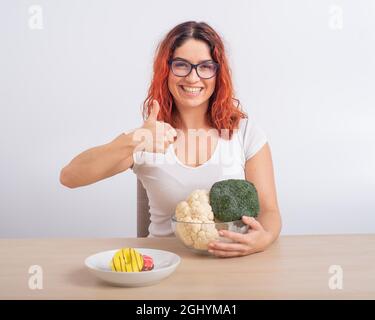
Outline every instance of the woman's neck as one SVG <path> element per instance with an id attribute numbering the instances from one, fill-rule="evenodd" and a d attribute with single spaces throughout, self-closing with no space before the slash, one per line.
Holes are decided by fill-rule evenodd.
<path id="1" fill-rule="evenodd" d="M 178 107 L 177 110 L 178 117 L 177 118 L 177 124 L 178 128 L 186 132 L 190 129 L 194 129 L 196 130 L 201 129 L 205 129 L 207 130 L 211 128 L 207 120 L 207 116 L 208 102 L 204 105 L 195 107 Z"/>

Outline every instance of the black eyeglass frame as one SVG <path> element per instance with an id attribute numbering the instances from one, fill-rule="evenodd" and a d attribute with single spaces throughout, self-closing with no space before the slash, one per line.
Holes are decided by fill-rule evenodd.
<path id="1" fill-rule="evenodd" d="M 180 77 L 186 77 L 191 73 L 194 68 L 198 76 L 202 79 L 210 79 L 216 76 L 219 70 L 220 65 L 216 62 L 212 60 L 210 60 L 204 61 L 198 64 L 193 64 L 186 60 L 179 58 L 175 59 L 169 59 L 168 64 L 174 75 Z M 201 65 L 207 63 L 209 63 L 215 65 L 216 68 L 215 73 L 212 77 L 207 78 L 201 77 L 199 73 L 197 68 Z M 190 70 L 186 75 L 182 76 L 175 74 L 172 67 L 172 63 L 176 61 L 180 61 L 188 63 L 190 66 Z"/>

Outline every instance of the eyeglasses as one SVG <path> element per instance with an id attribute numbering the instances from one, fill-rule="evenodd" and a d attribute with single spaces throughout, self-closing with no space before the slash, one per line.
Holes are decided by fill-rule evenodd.
<path id="1" fill-rule="evenodd" d="M 188 76 L 191 72 L 193 68 L 196 70 L 198 76 L 203 79 L 209 79 L 215 76 L 219 68 L 219 64 L 213 61 L 208 61 L 202 62 L 198 64 L 192 64 L 186 60 L 180 59 L 170 59 L 168 63 L 174 75 L 180 77 L 184 77 Z"/>

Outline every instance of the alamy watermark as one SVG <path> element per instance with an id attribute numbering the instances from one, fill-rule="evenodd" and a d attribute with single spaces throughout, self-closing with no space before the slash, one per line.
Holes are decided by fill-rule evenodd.
<path id="1" fill-rule="evenodd" d="M 43 270 L 41 266 L 37 265 L 31 265 L 29 268 L 28 273 L 31 275 L 28 280 L 28 286 L 30 290 L 42 290 L 43 288 Z"/>
<path id="2" fill-rule="evenodd" d="M 338 5 L 334 4 L 336 5 L 330 5 L 329 10 L 329 21 L 328 25 L 331 30 L 342 30 L 344 25 L 343 10 L 342 6 Z"/>
<path id="3" fill-rule="evenodd" d="M 201 164 L 209 160 L 211 164 L 220 165 L 227 174 L 231 174 L 230 170 L 232 170 L 234 162 L 239 160 L 236 157 L 235 146 L 241 143 L 238 133 L 239 129 L 234 129 L 232 135 L 233 143 L 224 143 L 230 139 L 230 133 L 229 129 L 210 129 L 207 131 L 203 129 L 188 129 L 186 134 L 181 129 L 175 129 L 179 138 L 179 142 L 176 146 L 176 152 L 179 156 L 180 161 L 189 166 L 194 166 L 197 162 Z M 175 157 L 166 157 L 161 155 L 166 154 L 170 146 L 173 142 L 173 138 L 166 132 L 165 127 L 161 127 L 156 126 L 155 132 L 147 128 L 140 128 L 135 130 L 132 134 L 133 143 L 136 145 L 135 152 L 140 151 L 145 151 L 153 153 L 153 156 L 147 157 L 143 157 L 138 164 L 175 164 Z M 200 151 L 198 152 L 187 152 L 188 150 L 193 151 Z M 217 142 L 215 147 L 214 143 L 215 139 Z"/>
<path id="4" fill-rule="evenodd" d="M 329 289 L 334 290 L 342 290 L 343 288 L 343 275 L 344 277 L 343 268 L 339 265 L 331 265 L 328 270 L 329 274 L 333 274 L 333 275 L 329 277 L 328 284 Z"/>
<path id="5" fill-rule="evenodd" d="M 35 5 L 35 4 L 28 7 L 28 26 L 30 30 L 40 30 L 44 29 L 43 9 L 41 5 Z"/>

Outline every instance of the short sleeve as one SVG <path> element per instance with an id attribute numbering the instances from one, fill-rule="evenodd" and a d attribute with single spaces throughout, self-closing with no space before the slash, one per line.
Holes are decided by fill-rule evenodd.
<path id="1" fill-rule="evenodd" d="M 261 127 L 257 125 L 253 118 L 244 118 L 246 119 L 241 119 L 239 127 L 239 135 L 242 142 L 245 158 L 247 160 L 254 156 L 267 142 L 267 137 L 265 133 Z"/>
<path id="2" fill-rule="evenodd" d="M 131 170 L 136 174 L 139 167 L 144 161 L 144 152 L 142 151 L 136 151 L 138 152 L 133 152 L 133 165 L 131 166 Z"/>

